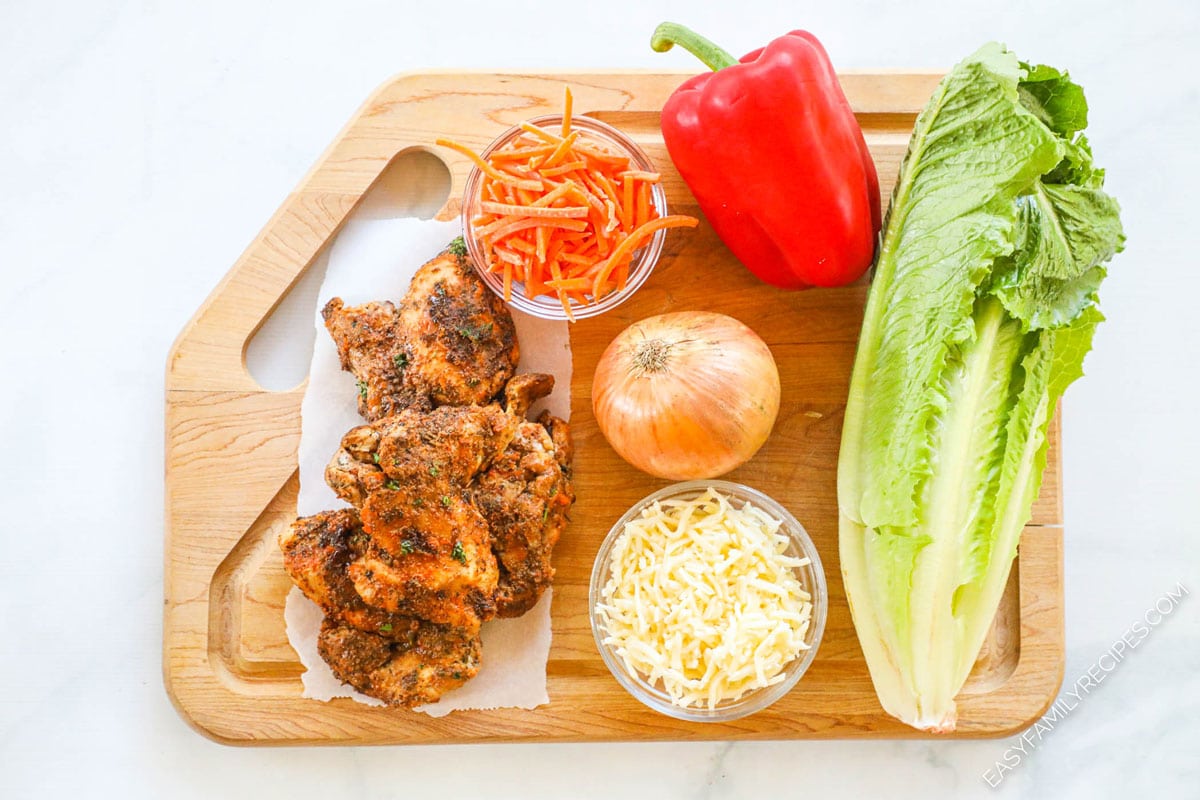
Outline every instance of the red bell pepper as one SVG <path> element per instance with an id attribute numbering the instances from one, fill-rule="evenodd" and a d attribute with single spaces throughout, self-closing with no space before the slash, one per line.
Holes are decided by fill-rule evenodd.
<path id="1" fill-rule="evenodd" d="M 788 33 L 737 61 L 728 53 L 685 27 L 665 22 L 655 30 L 651 47 L 662 53 L 678 43 L 714 70 L 688 79 L 670 96 L 663 108 L 661 128 L 671 157 L 717 234 L 739 260 L 763 281 L 787 289 L 845 285 L 857 279 L 871 264 L 881 223 L 878 178 L 859 126 L 844 95 L 825 50 L 814 36 L 801 30 Z"/>

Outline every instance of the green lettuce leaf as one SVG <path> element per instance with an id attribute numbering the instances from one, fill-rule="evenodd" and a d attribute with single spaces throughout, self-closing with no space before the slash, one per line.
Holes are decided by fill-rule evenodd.
<path id="1" fill-rule="evenodd" d="M 1044 471 L 1049 424 L 1063 390 L 1078 377 L 1100 315 L 1096 295 L 1110 259 L 1124 244 L 1117 202 L 1103 191 L 1103 176 L 1081 131 L 1087 122 L 1087 99 L 1064 71 L 1022 63 L 998 44 L 984 46 L 945 77 L 918 120 L 897 182 L 868 298 L 845 414 L 838 480 L 842 576 L 855 625 L 880 702 L 887 711 L 914 727 L 943 731 L 955 727 L 955 696 L 966 679 L 995 613 Z"/>
<path id="2" fill-rule="evenodd" d="M 1104 266 L 1123 246 L 1124 240 L 1117 201 L 1099 189 L 1071 185 L 1045 184 L 1039 181 L 1034 184 L 1032 192 L 1017 199 L 1017 247 L 1012 257 L 998 261 L 990 282 L 990 291 L 997 296 L 1011 315 L 1022 321 L 1028 330 L 1066 325 L 1095 301 L 1095 293 L 1106 274 Z"/>
<path id="3" fill-rule="evenodd" d="M 1025 73 L 1020 82 L 1019 94 L 1022 105 L 1036 115 L 1050 130 L 1066 139 L 1072 138 L 1075 133 L 1086 128 L 1088 107 L 1082 88 L 1071 81 L 1067 73 L 1045 65 L 1030 65 L 1022 62 L 1021 66 Z"/>
<path id="4" fill-rule="evenodd" d="M 1064 141 L 1064 155 L 1062 160 L 1052 171 L 1042 178 L 1042 182 L 1046 184 L 1075 185 L 1084 188 L 1102 188 L 1104 180 L 1104 170 L 1095 166 L 1090 145 L 1086 137 L 1080 133 L 1073 141 Z"/>
<path id="5" fill-rule="evenodd" d="M 986 533 L 990 551 L 987 562 L 977 565 L 956 592 L 953 612 L 964 624 L 955 675 L 955 684 L 960 687 L 967 678 L 989 629 L 1005 587 L 1023 527 L 1028 523 L 1031 507 L 1039 492 L 1046 461 L 1048 445 L 1047 429 L 1058 402 L 1068 385 L 1083 375 L 1083 360 L 1091 348 L 1094 331 L 1104 316 L 1093 306 L 1087 308 L 1066 327 L 1043 331 L 1030 335 L 1036 344 L 1021 362 L 1015 406 L 1005 426 L 1006 449 L 995 494 L 992 528 Z"/>
<path id="6" fill-rule="evenodd" d="M 918 488 L 932 474 L 929 428 L 946 403 L 940 380 L 952 350 L 974 336 L 971 313 L 977 293 L 996 259 L 1011 254 L 1015 246 L 1015 201 L 1040 176 L 1055 167 L 1065 155 L 1059 138 L 1018 102 L 1021 71 L 1017 58 L 995 43 L 982 48 L 947 75 L 917 121 L 894 193 L 864 321 L 843 434 L 844 439 L 858 440 L 862 469 L 839 473 L 839 492 L 857 500 L 845 513 L 872 527 L 913 525 L 919 520 Z"/>

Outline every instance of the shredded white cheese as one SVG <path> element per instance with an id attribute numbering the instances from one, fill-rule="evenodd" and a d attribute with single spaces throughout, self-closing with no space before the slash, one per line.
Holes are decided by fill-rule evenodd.
<path id="1" fill-rule="evenodd" d="M 605 641 L 633 672 L 639 673 L 652 685 L 658 682 L 676 706 L 715 706 L 782 680 L 785 667 L 809 645 L 805 642 L 812 614 L 811 597 L 801 584 L 796 570 L 810 563 L 784 554 L 790 539 L 779 531 L 781 522 L 749 503 L 737 509 L 725 495 L 711 489 L 693 500 L 655 502 L 627 524 L 612 549 L 609 576 L 596 609 L 606 634 Z"/>

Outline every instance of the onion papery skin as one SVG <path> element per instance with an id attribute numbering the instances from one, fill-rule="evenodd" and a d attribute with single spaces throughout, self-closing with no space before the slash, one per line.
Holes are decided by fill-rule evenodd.
<path id="1" fill-rule="evenodd" d="M 658 315 L 636 322 L 616 337 L 600 358 L 593 381 L 592 398 L 594 415 L 605 438 L 626 461 L 653 476 L 673 480 L 707 479 L 723 475 L 749 460 L 767 440 L 779 411 L 780 379 L 774 359 L 766 343 L 746 325 L 728 315 L 696 311 Z"/>

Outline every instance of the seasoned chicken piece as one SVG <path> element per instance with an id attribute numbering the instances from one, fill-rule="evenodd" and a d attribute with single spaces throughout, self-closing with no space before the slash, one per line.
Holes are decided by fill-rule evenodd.
<path id="1" fill-rule="evenodd" d="M 412 617 L 396 614 L 368 605 L 355 589 L 349 573 L 353 565 L 363 560 L 369 543 L 355 510 L 346 508 L 298 519 L 280 538 L 286 572 L 305 595 L 322 607 L 326 614 L 318 641 L 319 652 L 339 678 L 362 692 L 394 705 L 411 705 L 434 702 L 445 692 L 473 677 L 478 669 L 480 645 L 477 622 L 465 627 L 439 625 Z"/>
<path id="2" fill-rule="evenodd" d="M 420 484 L 387 486 L 368 495 L 360 513 L 368 541 L 363 557 L 350 563 L 347 570 L 357 593 L 367 604 L 394 613 L 417 616 L 435 623 L 477 628 L 479 623 L 495 615 L 494 597 L 498 581 L 498 568 L 491 546 L 489 529 L 480 512 L 465 499 L 462 488 L 443 479 L 429 478 Z"/>
<path id="3" fill-rule="evenodd" d="M 477 630 L 481 621 L 494 616 L 494 598 L 499 574 L 486 523 L 477 510 L 446 485 L 442 494 L 415 494 L 406 490 L 386 490 L 372 495 L 361 515 L 354 509 L 325 512 L 298 520 L 280 537 L 285 569 L 298 587 L 330 616 L 362 630 L 386 636 L 405 629 L 411 617 Z M 376 533 L 366 533 L 373 524 Z"/>
<path id="4" fill-rule="evenodd" d="M 506 406 L 443 406 L 428 412 L 410 410 L 349 431 L 326 471 L 326 480 L 339 496 L 363 510 L 363 524 L 371 542 L 370 552 L 395 555 L 402 546 L 412 549 L 429 534 L 432 550 L 419 558 L 379 563 L 373 557 L 354 567 L 356 589 L 372 605 L 441 622 L 465 624 L 472 612 L 482 621 L 493 615 L 518 616 L 533 606 L 553 577 L 550 554 L 562 531 L 573 496 L 567 474 L 571 457 L 569 430 L 565 422 L 544 414 L 539 424 L 523 420 L 531 403 L 553 390 L 553 375 L 527 374 L 514 377 L 504 391 Z M 429 528 L 444 521 L 433 511 L 412 512 L 412 503 L 436 506 L 446 500 L 457 511 L 464 547 L 476 541 L 476 522 L 482 524 L 494 556 L 491 560 L 473 550 L 458 570 L 446 562 L 446 547 L 454 543 Z M 461 497 L 469 498 L 472 508 L 458 508 Z M 491 577 L 498 558 L 498 578 Z M 493 594 L 481 597 L 489 584 Z"/>
<path id="5" fill-rule="evenodd" d="M 398 324 L 398 311 L 391 302 L 373 302 L 346 308 L 341 298 L 335 297 L 326 304 L 322 311 L 326 326 L 337 348 L 342 368 L 356 376 L 358 389 L 358 412 L 367 419 L 375 419 L 411 406 L 429 407 L 429 400 L 406 375 L 410 357 L 406 348 L 406 339 Z"/>
<path id="6" fill-rule="evenodd" d="M 508 445 L 531 402 L 550 393 L 554 384 L 553 376 L 533 373 L 514 377 L 505 389 L 507 411 L 494 404 L 483 406 L 444 406 L 425 412 L 410 409 L 349 431 L 326 469 L 325 479 L 337 495 L 356 507 L 362 507 L 370 493 L 390 483 L 413 487 L 437 478 L 463 488 Z"/>
<path id="7" fill-rule="evenodd" d="M 513 377 L 518 357 L 515 329 L 506 307 L 486 289 L 463 256 L 447 251 L 419 269 L 401 303 L 369 303 L 349 309 L 336 297 L 322 311 L 344 368 L 359 379 L 359 412 L 371 423 L 349 430 L 325 473 L 328 484 L 355 508 L 301 518 L 279 538 L 288 575 L 326 614 L 318 640 L 319 652 L 339 679 L 392 705 L 410 706 L 431 702 L 476 674 L 480 656 L 480 623 L 497 615 L 517 616 L 535 604 L 554 574 L 549 560 L 573 498 L 569 477 L 571 446 L 567 424 L 544 413 L 537 424 L 524 419 L 532 403 L 553 389 L 553 376 L 534 374 Z"/>
<path id="8" fill-rule="evenodd" d="M 410 409 L 348 432 L 326 471 L 327 481 L 339 496 L 361 509 L 362 522 L 367 541 L 361 558 L 354 561 L 348 571 L 356 592 L 371 606 L 444 624 L 471 625 L 494 616 L 498 569 L 487 522 L 468 500 L 467 489 L 478 473 L 503 452 L 523 422 L 521 415 L 535 399 L 549 392 L 553 385 L 552 375 L 533 375 L 514 378 L 507 391 L 508 411 L 498 405 L 444 406 L 425 412 Z"/>
<path id="9" fill-rule="evenodd" d="M 515 327 L 507 306 L 485 286 L 465 254 L 447 251 L 419 269 L 413 277 L 400 313 L 401 323 L 409 334 L 410 353 L 426 391 L 436 405 L 461 405 L 484 402 L 498 393 L 515 371 L 519 356 Z"/>
<path id="10" fill-rule="evenodd" d="M 400 305 L 385 302 L 346 307 L 340 298 L 331 299 L 322 311 L 326 326 L 337 347 L 342 366 L 359 380 L 359 413 L 368 420 L 377 420 L 408 408 L 427 409 L 442 405 L 484 404 L 497 394 L 513 374 L 519 355 L 514 325 L 507 307 L 483 284 L 465 256 L 447 250 L 417 270 Z"/>
<path id="11" fill-rule="evenodd" d="M 530 407 L 535 401 L 549 395 L 554 387 L 555 380 L 553 375 L 544 373 L 526 373 L 513 377 L 504 388 L 504 397 L 506 410 L 509 414 L 520 418 L 524 418 Z"/>
<path id="12" fill-rule="evenodd" d="M 378 464 L 378 449 L 381 436 L 375 425 L 364 425 L 352 429 L 344 435 L 339 449 L 326 467 L 324 474 L 326 483 L 338 497 L 357 508 L 361 508 L 370 493 L 382 488 L 389 479 Z"/>
<path id="13" fill-rule="evenodd" d="M 574 497 L 569 475 L 570 458 L 569 431 L 565 422 L 544 412 L 537 423 L 523 422 L 507 448 L 479 477 L 471 490 L 471 497 L 490 527 L 492 548 L 499 562 L 499 578 L 495 601 L 497 615 L 504 617 L 518 617 L 534 606 L 555 575 L 551 560 L 552 551 L 567 523 L 567 514 Z"/>
<path id="14" fill-rule="evenodd" d="M 364 557 L 368 543 L 357 510 L 343 508 L 297 519 L 279 538 L 286 572 L 307 597 L 321 607 L 327 616 L 364 631 L 373 632 L 386 637 L 400 634 L 411 627 L 413 619 L 367 605 L 355 589 L 348 571 L 350 564 Z"/>
<path id="15" fill-rule="evenodd" d="M 458 687 L 478 673 L 481 645 L 478 631 L 416 622 L 400 637 L 386 638 L 362 631 L 327 617 L 324 621 L 318 639 L 318 651 L 336 677 L 364 694 L 380 699 L 390 705 L 410 707 L 437 701 L 446 691 Z"/>
<path id="16" fill-rule="evenodd" d="M 338 496 L 357 507 L 362 507 L 371 493 L 390 485 L 417 486 L 433 480 L 464 486 L 507 445 L 520 421 L 494 405 L 484 406 L 445 406 L 426 412 L 407 410 L 373 423 L 352 429 L 342 439 L 341 446 L 325 470 L 326 481 Z"/>

